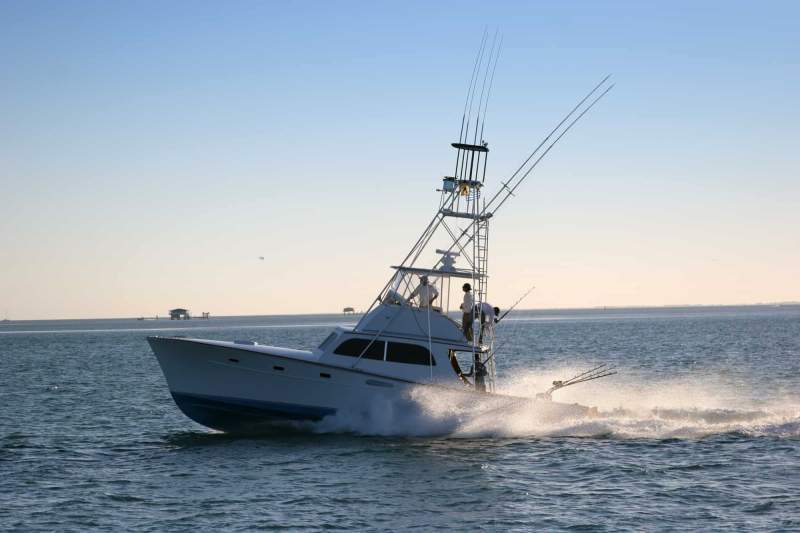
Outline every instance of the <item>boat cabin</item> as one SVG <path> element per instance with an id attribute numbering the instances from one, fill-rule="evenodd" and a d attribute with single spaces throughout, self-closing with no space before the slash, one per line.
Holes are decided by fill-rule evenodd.
<path id="1" fill-rule="evenodd" d="M 463 333 L 461 324 L 450 316 L 451 305 L 461 314 L 459 307 L 462 299 L 461 281 L 453 283 L 453 278 L 466 280 L 473 278 L 473 273 L 457 270 L 451 262 L 445 262 L 441 269 L 397 267 L 394 278 L 382 294 L 380 303 L 364 316 L 354 328 L 339 327 L 324 340 L 317 349 L 321 360 L 335 365 L 361 369 L 367 372 L 415 382 L 435 382 L 454 387 L 475 386 L 465 376 L 474 370 L 475 352 L 484 353 L 487 348 L 474 345 Z M 458 291 L 458 296 L 451 299 L 450 292 L 451 286 Z M 431 303 L 425 299 L 437 295 Z M 421 291 L 419 287 L 431 287 Z"/>

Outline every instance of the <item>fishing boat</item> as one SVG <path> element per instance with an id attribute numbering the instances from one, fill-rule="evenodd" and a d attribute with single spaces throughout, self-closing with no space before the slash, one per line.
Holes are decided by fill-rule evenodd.
<path id="1" fill-rule="evenodd" d="M 482 313 L 489 296 L 489 224 L 555 144 L 612 88 L 608 75 L 573 107 L 509 178 L 502 182 L 486 200 L 483 189 L 492 182 L 487 177 L 489 147 L 483 136 L 486 113 L 500 47 L 484 37 L 473 70 L 464 107 L 458 141 L 451 144 L 456 153 L 453 174 L 442 178 L 435 188 L 438 198 L 434 215 L 402 261 L 391 267 L 391 274 L 368 309 L 353 327 L 336 327 L 317 348 L 306 350 L 263 345 L 254 342 L 156 336 L 148 338 L 177 406 L 192 420 L 210 428 L 230 432 L 247 431 L 278 422 L 316 421 L 345 412 L 364 413 L 376 400 L 400 401 L 419 388 L 494 402 L 500 408 L 506 405 L 531 404 L 537 412 L 557 416 L 589 416 L 594 411 L 588 406 L 555 402 L 551 393 L 563 387 L 614 373 L 603 364 L 569 380 L 555 382 L 550 390 L 529 398 L 502 394 L 497 387 L 498 341 L 490 309 Z M 464 298 L 465 284 L 469 284 L 471 296 Z M 468 309 L 460 309 L 467 300 Z"/>

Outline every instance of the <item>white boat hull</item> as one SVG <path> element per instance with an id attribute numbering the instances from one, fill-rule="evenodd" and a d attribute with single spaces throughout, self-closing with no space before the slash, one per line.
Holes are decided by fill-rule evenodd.
<path id="1" fill-rule="evenodd" d="M 316 421 L 344 409 L 363 409 L 365 399 L 377 396 L 401 398 L 412 383 L 355 370 L 332 366 L 281 354 L 284 350 L 261 346 L 258 351 L 230 343 L 177 338 L 151 337 L 149 341 L 163 371 L 176 404 L 188 417 L 205 426 L 224 431 L 238 431 L 277 421 Z"/>
<path id="2" fill-rule="evenodd" d="M 480 394 L 470 390 L 413 382 L 349 368 L 339 367 L 314 361 L 312 353 L 265 346 L 243 346 L 227 342 L 165 337 L 149 337 L 149 342 L 165 375 L 173 399 L 184 414 L 201 425 L 227 432 L 250 432 L 282 422 L 317 421 L 340 412 L 367 413 L 371 404 L 378 400 L 400 401 L 409 398 L 411 389 L 419 386 L 434 387 L 450 394 L 475 396 Z M 537 411 L 550 413 L 554 416 L 584 416 L 590 411 L 582 406 L 537 401 Z M 516 405 L 534 400 L 500 395 L 491 395 L 498 405 Z"/>

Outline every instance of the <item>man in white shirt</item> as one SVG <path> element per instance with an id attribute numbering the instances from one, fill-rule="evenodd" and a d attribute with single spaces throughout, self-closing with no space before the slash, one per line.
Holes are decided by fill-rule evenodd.
<path id="1" fill-rule="evenodd" d="M 490 304 L 484 301 L 480 306 L 481 329 L 479 336 L 479 343 L 483 343 L 484 332 L 494 327 L 494 324 L 499 320 L 498 318 L 500 311 L 498 307 L 494 307 Z"/>
<path id="2" fill-rule="evenodd" d="M 474 305 L 474 300 L 473 295 L 471 292 L 471 286 L 469 283 L 465 283 L 462 287 L 464 294 L 463 302 L 460 307 L 462 311 L 462 330 L 467 340 L 471 342 L 473 337 Z"/>
<path id="3" fill-rule="evenodd" d="M 419 308 L 428 308 L 438 296 L 438 291 L 433 285 L 429 284 L 428 277 L 423 275 L 420 279 L 420 284 L 409 296 L 409 300 L 411 300 L 418 296 L 419 298 Z"/>

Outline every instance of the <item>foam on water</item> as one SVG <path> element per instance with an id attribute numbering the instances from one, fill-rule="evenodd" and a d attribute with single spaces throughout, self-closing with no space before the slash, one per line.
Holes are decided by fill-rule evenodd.
<path id="1" fill-rule="evenodd" d="M 365 435 L 430 436 L 461 438 L 580 437 L 601 437 L 625 439 L 689 439 L 721 434 L 742 434 L 750 436 L 800 437 L 800 396 L 779 398 L 761 398 L 757 387 L 733 386 L 712 375 L 644 382 L 623 373 L 595 382 L 577 385 L 554 393 L 553 401 L 599 408 L 597 416 L 578 416 L 573 413 L 554 415 L 533 402 L 517 402 L 510 405 L 490 396 L 476 397 L 418 386 L 402 401 L 375 400 L 366 411 L 340 413 L 314 425 L 316 432 L 352 432 Z M 532 399 L 536 392 L 545 391 L 553 380 L 577 374 L 580 368 L 558 368 L 519 375 L 498 392 Z"/>

